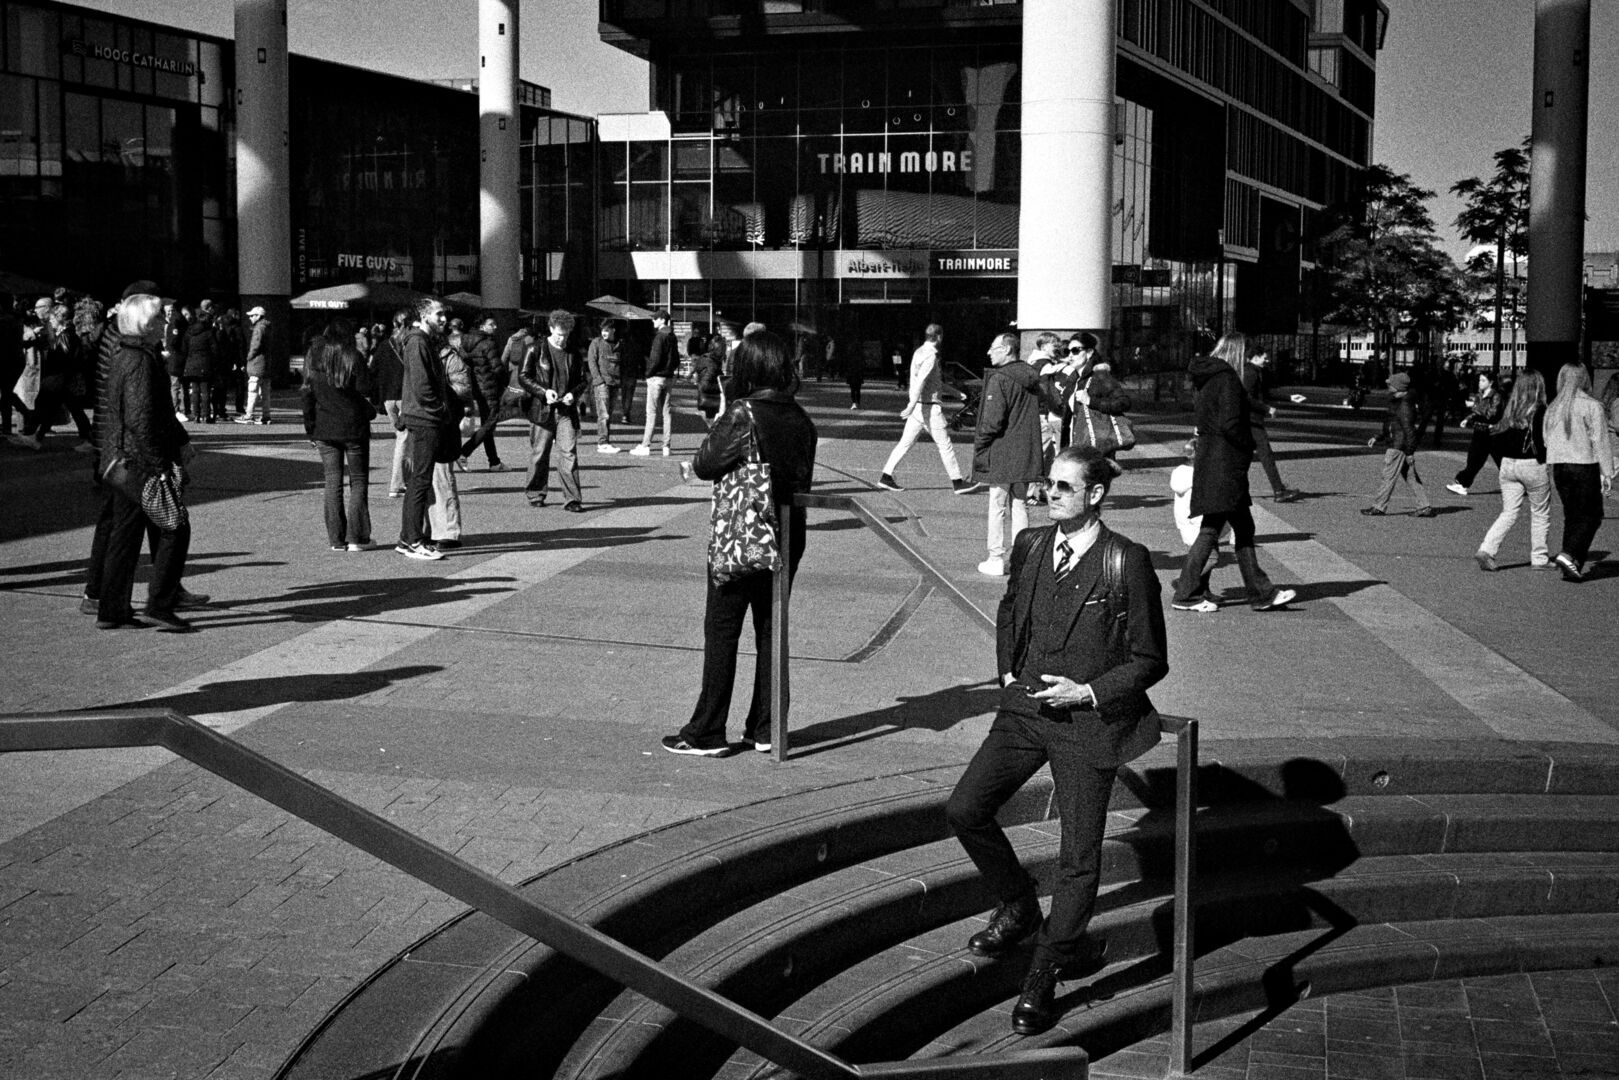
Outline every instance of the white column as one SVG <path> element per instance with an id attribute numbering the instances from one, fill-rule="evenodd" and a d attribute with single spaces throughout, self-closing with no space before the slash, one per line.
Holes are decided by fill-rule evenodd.
<path id="1" fill-rule="evenodd" d="M 1552 379 L 1563 363 L 1578 358 L 1581 317 L 1589 89 L 1590 0 L 1537 0 L 1534 54 L 1529 249 L 1526 333 L 1530 364 Z"/>
<path id="2" fill-rule="evenodd" d="M 520 306 L 520 143 L 518 95 L 518 0 L 479 0 L 480 212 L 480 261 L 481 293 L 487 308 L 511 311 Z"/>
<path id="3" fill-rule="evenodd" d="M 291 233 L 289 189 L 287 0 L 235 0 L 236 161 L 238 273 L 243 312 L 256 304 L 267 308 L 272 328 L 272 347 L 275 361 L 284 363 L 291 280 Z"/>
<path id="4" fill-rule="evenodd" d="M 1105 333 L 1110 324 L 1113 143 L 1116 56 L 1114 0 L 1025 0 L 1023 5 L 1021 174 L 1017 324 L 1025 340 L 1038 331 L 1088 329 Z"/>

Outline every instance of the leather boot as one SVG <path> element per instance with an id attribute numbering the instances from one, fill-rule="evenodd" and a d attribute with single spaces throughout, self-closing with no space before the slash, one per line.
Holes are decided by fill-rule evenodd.
<path id="1" fill-rule="evenodd" d="M 1054 1002 L 1056 985 L 1059 979 L 1059 965 L 1050 961 L 1035 963 L 1024 978 L 1019 999 L 1013 1009 L 1012 1020 L 1013 1030 L 1020 1035 L 1030 1036 L 1045 1032 L 1054 1025 L 1059 1015 Z"/>
<path id="2" fill-rule="evenodd" d="M 980 956 L 993 958 L 1004 954 L 1039 929 L 1043 916 L 1035 893 L 1031 892 L 1017 900 L 998 904 L 986 929 L 972 936 L 968 943 L 969 951 Z"/>

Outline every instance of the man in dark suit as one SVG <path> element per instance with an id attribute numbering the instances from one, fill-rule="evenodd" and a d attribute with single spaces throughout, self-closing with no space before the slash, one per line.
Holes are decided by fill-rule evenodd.
<path id="1" fill-rule="evenodd" d="M 1008 587 L 997 612 L 997 661 L 1003 691 L 990 731 L 947 802 L 948 822 L 998 900 L 988 927 L 970 939 L 968 949 L 987 958 L 1002 955 L 1038 930 L 1033 960 L 1012 1016 L 1015 1031 L 1026 1036 L 1045 1031 L 1056 1022 L 1055 988 L 1060 976 L 1076 976 L 1098 968 L 1106 946 L 1084 938 L 1098 889 L 1102 838 L 1115 771 L 1159 741 L 1159 718 L 1146 692 L 1168 673 L 1166 633 L 1158 583 L 1147 549 L 1104 527 L 1100 508 L 1119 467 L 1091 446 L 1072 446 L 1058 453 L 1046 482 L 1052 526 L 1025 530 L 1014 541 Z M 1050 763 L 1061 826 L 1059 861 L 1049 916 L 1042 921 L 1034 879 L 1022 868 L 995 815 L 1041 766 Z"/>

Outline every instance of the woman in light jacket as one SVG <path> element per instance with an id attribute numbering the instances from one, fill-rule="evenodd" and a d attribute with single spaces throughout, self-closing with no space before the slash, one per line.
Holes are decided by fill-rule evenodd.
<path id="1" fill-rule="evenodd" d="M 1564 509 L 1563 547 L 1554 560 L 1566 581 L 1579 582 L 1586 577 L 1585 563 L 1591 544 L 1604 518 L 1603 499 L 1611 490 L 1614 468 L 1613 451 L 1606 418 L 1599 403 L 1590 395 L 1591 381 L 1588 370 L 1580 363 L 1568 363 L 1559 371 L 1556 395 L 1545 416 L 1546 455 L 1552 471 L 1552 480 Z"/>

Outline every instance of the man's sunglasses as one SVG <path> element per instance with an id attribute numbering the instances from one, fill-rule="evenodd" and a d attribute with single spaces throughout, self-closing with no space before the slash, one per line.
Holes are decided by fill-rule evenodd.
<path id="1" fill-rule="evenodd" d="M 1078 354 L 1082 352 L 1082 347 L 1076 344 L 1077 345 L 1070 345 L 1067 350 L 1070 355 Z"/>
<path id="2" fill-rule="evenodd" d="M 1100 486 L 1098 485 L 1081 485 L 1077 487 L 1064 480 L 1060 480 L 1047 476 L 1042 482 L 1048 495 L 1054 494 L 1060 497 L 1070 497 L 1085 491 L 1091 486 Z"/>

